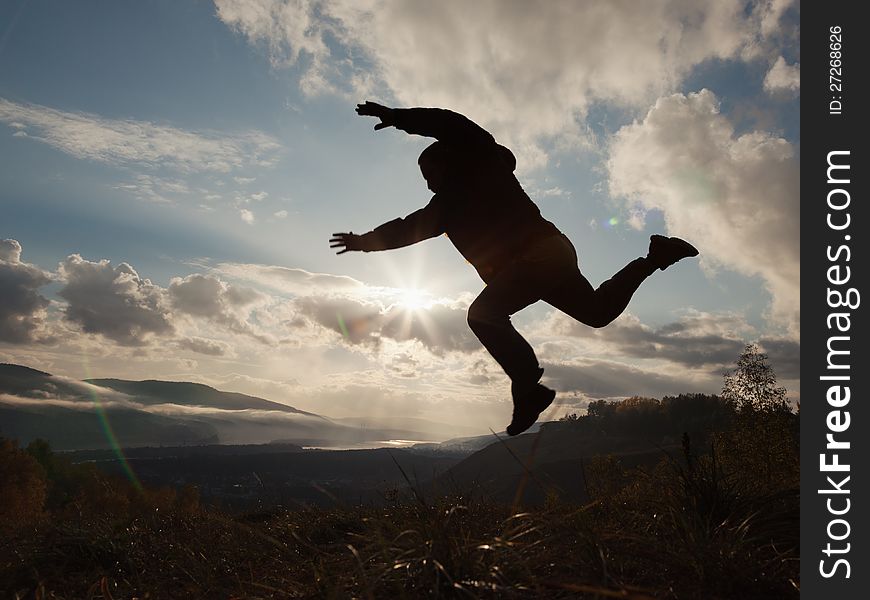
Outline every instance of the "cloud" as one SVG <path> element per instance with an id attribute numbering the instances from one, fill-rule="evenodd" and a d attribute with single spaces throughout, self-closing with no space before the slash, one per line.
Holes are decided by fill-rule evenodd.
<path id="1" fill-rule="evenodd" d="M 233 422 L 246 421 L 266 424 L 285 423 L 307 423 L 313 425 L 321 425 L 325 422 L 321 416 L 286 412 L 277 410 L 247 409 L 224 409 L 205 406 L 195 406 L 164 403 L 143 406 L 142 410 L 151 413 L 167 416 L 209 416 L 232 420 Z"/>
<path id="2" fill-rule="evenodd" d="M 779 378 L 796 380 L 800 380 L 800 343 L 792 339 L 784 338 L 761 337 L 758 341 L 761 350 L 769 356 L 769 363 Z"/>
<path id="3" fill-rule="evenodd" d="M 254 44 L 266 47 L 274 65 L 292 65 L 301 69 L 300 87 L 306 94 L 333 93 L 384 96 L 391 94 L 400 105 L 448 106 L 483 124 L 512 147 L 525 165 L 541 164 L 547 158 L 540 139 L 555 139 L 562 144 L 589 144 L 585 121 L 591 107 L 600 102 L 635 108 L 648 105 L 655 98 L 675 90 L 695 65 L 715 59 L 754 59 L 770 53 L 772 44 L 779 39 L 778 26 L 791 1 L 765 0 L 747 5 L 742 0 L 648 0 L 640 8 L 636 3 L 595 0 L 580 4 L 533 0 L 523 2 L 447 0 L 435 3 L 408 3 L 401 0 L 347 0 L 288 2 L 280 0 L 216 0 L 217 17 Z"/>
<path id="4" fill-rule="evenodd" d="M 794 339 L 761 335 L 737 313 L 712 313 L 690 310 L 675 321 L 654 328 L 642 323 L 636 316 L 626 313 L 605 328 L 595 329 L 588 327 L 557 311 L 550 312 L 536 329 L 535 334 L 549 339 L 545 343 L 546 351 L 538 353 L 544 359 L 555 359 L 578 352 L 569 340 L 579 338 L 590 352 L 647 360 L 656 360 L 707 373 L 720 374 L 725 370 L 731 369 L 747 343 L 757 342 L 768 355 L 778 375 L 787 379 L 799 379 L 800 343 Z"/>
<path id="5" fill-rule="evenodd" d="M 0 98 L 0 121 L 25 127 L 28 139 L 35 139 L 77 158 L 112 164 L 136 164 L 151 167 L 166 167 L 186 173 L 205 171 L 227 172 L 252 166 L 268 166 L 274 163 L 280 144 L 276 139 L 262 132 L 253 131 L 232 135 L 209 131 L 191 131 L 155 123 L 130 119 L 111 119 L 88 113 L 62 111 L 36 104 L 18 103 Z"/>
<path id="6" fill-rule="evenodd" d="M 212 275 L 193 274 L 184 278 L 176 277 L 171 279 L 167 292 L 172 307 L 181 313 L 210 320 L 225 326 L 231 331 L 249 336 L 263 343 L 273 343 L 272 337 L 258 332 L 248 320 L 252 308 L 269 300 L 264 294 L 252 289 L 227 283 Z"/>
<path id="7" fill-rule="evenodd" d="M 311 390 L 309 397 L 316 400 L 315 411 L 319 414 L 334 416 L 360 415 L 376 418 L 380 416 L 414 416 L 421 415 L 426 407 L 432 404 L 430 399 L 419 393 L 411 392 L 365 383 L 351 383 L 324 386 Z"/>
<path id="8" fill-rule="evenodd" d="M 139 409 L 143 406 L 131 396 L 120 392 L 68 377 L 53 375 L 49 375 L 41 380 L 38 387 L 22 391 L 17 394 L 0 394 L 0 402 L 21 405 L 50 405 L 80 410 L 94 410 L 96 403 L 105 408 L 126 408 Z"/>
<path id="9" fill-rule="evenodd" d="M 20 264 L 20 260 L 22 248 L 19 242 L 13 239 L 0 240 L 0 260 L 15 264 Z"/>
<path id="10" fill-rule="evenodd" d="M 722 380 L 705 374 L 699 375 L 681 370 L 670 373 L 659 368 L 646 369 L 618 362 L 601 360 L 584 360 L 580 361 L 554 363 L 546 362 L 542 363 L 545 369 L 544 382 L 561 392 L 572 392 L 591 398 L 622 398 L 638 395 L 652 397 L 659 397 L 689 392 L 700 392 L 709 393 L 718 391 Z"/>
<path id="11" fill-rule="evenodd" d="M 22 248 L 19 242 L 13 239 L 2 239 L 0 243 L 0 341 L 16 344 L 24 344 L 36 341 L 47 341 L 48 337 L 44 329 L 47 309 L 50 303 L 45 297 L 38 293 L 38 289 L 51 281 L 51 276 L 37 267 L 20 261 Z"/>
<path id="12" fill-rule="evenodd" d="M 410 306 L 403 301 L 408 294 L 407 290 L 371 286 L 350 277 L 311 272 L 301 269 L 265 265 L 234 263 L 221 263 L 210 269 L 214 273 L 229 278 L 243 281 L 291 296 L 290 311 L 273 310 L 274 316 L 284 316 L 280 321 L 296 328 L 314 324 L 341 335 L 345 342 L 352 345 L 367 344 L 377 346 L 381 340 L 389 339 L 398 342 L 418 342 L 435 354 L 451 351 L 471 352 L 480 348 L 479 343 L 468 328 L 466 318 L 467 300 L 423 298 L 422 306 Z"/>
<path id="13" fill-rule="evenodd" d="M 800 88 L 800 64 L 788 65 L 783 57 L 779 56 L 766 75 L 763 84 L 766 91 L 773 93 L 781 91 L 790 92 L 799 92 Z"/>
<path id="14" fill-rule="evenodd" d="M 748 326 L 742 318 L 733 314 L 714 314 L 691 311 L 678 320 L 656 328 L 645 325 L 636 317 L 630 314 L 624 314 L 605 328 L 595 329 L 588 327 L 557 311 L 552 311 L 546 318 L 539 332 L 598 342 L 612 352 L 635 358 L 667 361 L 692 368 L 728 365 L 738 357 L 746 344 L 746 338 L 754 335 L 754 329 Z"/>
<path id="15" fill-rule="evenodd" d="M 240 263 L 221 263 L 210 269 L 215 273 L 291 294 L 313 294 L 311 293 L 362 291 L 368 288 L 364 283 L 351 277 L 312 272 L 301 269 L 267 265 Z"/>
<path id="16" fill-rule="evenodd" d="M 185 338 L 178 341 L 179 348 L 189 350 L 198 353 L 211 356 L 223 356 L 227 354 L 229 350 L 229 345 L 224 342 L 195 337 Z"/>
<path id="17" fill-rule="evenodd" d="M 64 312 L 67 320 L 80 326 L 84 332 L 100 334 L 124 346 L 142 346 L 148 343 L 150 336 L 167 336 L 175 333 L 165 291 L 147 279 L 143 279 L 128 263 L 122 263 L 113 268 L 108 260 L 93 262 L 84 259 L 75 253 L 59 265 L 58 274 L 65 285 L 57 294 L 68 302 Z"/>
<path id="18" fill-rule="evenodd" d="M 189 197 L 194 191 L 184 182 L 179 180 L 142 174 L 137 174 L 134 180 L 114 186 L 114 188 L 131 193 L 141 200 L 164 204 L 170 204 L 180 198 Z"/>
<path id="19" fill-rule="evenodd" d="M 35 407 L 42 407 L 51 406 L 55 407 L 88 412 L 95 411 L 96 407 L 92 401 L 46 397 L 35 398 L 8 394 L 0 394 L 0 404 L 5 404 L 14 406 Z M 141 409 L 142 405 L 130 402 L 121 402 L 110 400 L 100 402 L 100 408 L 107 409 Z"/>
<path id="20" fill-rule="evenodd" d="M 758 130 L 737 136 L 731 123 L 719 113 L 717 97 L 707 90 L 687 95 L 677 94 L 660 98 L 643 119 L 623 128 L 614 136 L 607 165 L 611 195 L 624 200 L 629 207 L 663 212 L 669 234 L 687 238 L 699 248 L 703 267 L 723 266 L 745 275 L 761 277 L 772 298 L 770 317 L 795 335 L 799 331 L 800 283 L 799 253 L 800 225 L 799 163 L 793 147 L 788 141 Z"/>
<path id="21" fill-rule="evenodd" d="M 344 341 L 352 345 L 365 344 L 377 345 L 385 339 L 401 342 L 418 342 L 433 353 L 439 355 L 447 351 L 473 352 L 481 347 L 467 325 L 465 304 L 447 301 L 434 302 L 424 307 L 412 308 L 395 303 L 386 306 L 380 301 L 347 296 L 324 295 L 298 297 L 293 303 L 300 314 L 317 324 L 341 335 Z"/>
<path id="22" fill-rule="evenodd" d="M 398 341 L 418 341 L 435 354 L 440 354 L 446 351 L 475 352 L 482 346 L 467 325 L 467 305 L 461 302 L 451 301 L 439 301 L 424 307 L 411 308 L 396 304 L 389 307 L 384 314 L 380 332 L 381 336 Z"/>
<path id="23" fill-rule="evenodd" d="M 245 209 L 240 209 L 239 213 L 242 221 L 249 225 L 253 225 L 255 221 L 254 215 L 251 210 Z"/>

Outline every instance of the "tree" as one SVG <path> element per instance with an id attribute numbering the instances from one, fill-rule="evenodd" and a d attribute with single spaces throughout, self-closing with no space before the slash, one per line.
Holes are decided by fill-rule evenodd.
<path id="1" fill-rule="evenodd" d="M 17 442 L 11 440 L 0 438 L 0 531 L 9 530 L 28 525 L 41 517 L 46 496 L 46 485 L 45 472 L 35 458 L 18 448 Z"/>
<path id="2" fill-rule="evenodd" d="M 719 455 L 723 463 L 731 467 L 745 484 L 770 490 L 798 485 L 799 476 L 798 415 L 792 412 L 786 398 L 786 389 L 777 385 L 776 375 L 765 354 L 754 344 L 748 344 L 738 359 L 735 370 L 724 374 L 723 396 L 735 412 L 735 418 L 731 428 L 718 437 Z"/>
<path id="3" fill-rule="evenodd" d="M 748 344 L 738 359 L 734 371 L 724 373 L 724 386 L 722 392 L 722 396 L 733 405 L 738 412 L 748 412 L 760 411 L 767 412 L 789 410 L 788 403 L 786 399 L 786 389 L 777 385 L 776 375 L 768 360 L 768 356 L 760 351 L 756 344 Z"/>

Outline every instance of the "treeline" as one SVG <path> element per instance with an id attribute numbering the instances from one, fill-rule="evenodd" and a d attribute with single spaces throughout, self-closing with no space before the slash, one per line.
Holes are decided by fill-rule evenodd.
<path id="1" fill-rule="evenodd" d="M 176 510 L 190 512 L 199 510 L 199 492 L 194 486 L 185 486 L 178 489 L 169 487 L 143 488 L 137 481 L 107 474 L 92 463 L 73 464 L 67 457 L 54 453 L 45 440 L 34 440 L 25 448 L 19 448 L 17 441 L 0 438 L 0 531 L 15 531 L 53 519 L 62 520 L 72 515 L 100 515 L 108 517 L 123 517 L 161 510 Z"/>
<path id="2" fill-rule="evenodd" d="M 542 428 L 570 428 L 592 433 L 641 437 L 655 439 L 670 438 L 678 441 L 683 433 L 688 433 L 693 437 L 702 436 L 706 439 L 712 431 L 725 431 L 733 422 L 735 413 L 731 404 L 724 398 L 718 395 L 691 393 L 665 397 L 660 400 L 653 398 L 637 396 L 618 401 L 598 400 L 591 402 L 588 406 L 586 415 L 569 414 L 559 421 L 543 424 Z"/>

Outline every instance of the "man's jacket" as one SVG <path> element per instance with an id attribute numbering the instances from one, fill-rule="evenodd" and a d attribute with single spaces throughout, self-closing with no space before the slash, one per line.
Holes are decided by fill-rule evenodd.
<path id="1" fill-rule="evenodd" d="M 399 248 L 445 233 L 457 249 L 476 269 L 484 281 L 489 281 L 515 258 L 530 244 L 540 239 L 561 233 L 554 225 L 542 217 L 538 208 L 523 190 L 514 174 L 515 158 L 508 149 L 496 143 L 492 135 L 462 115 L 445 109 L 428 108 L 393 109 L 392 118 L 395 127 L 409 133 L 435 138 L 448 146 L 453 159 L 448 184 L 434 195 L 427 205 L 404 218 L 393 220 L 360 237 L 360 243 L 365 251 Z"/>

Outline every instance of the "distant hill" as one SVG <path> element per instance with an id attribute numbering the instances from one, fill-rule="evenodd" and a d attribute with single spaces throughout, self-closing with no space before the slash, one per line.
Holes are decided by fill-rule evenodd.
<path id="1" fill-rule="evenodd" d="M 260 444 L 278 440 L 297 445 L 325 447 L 358 446 L 391 439 L 425 440 L 440 439 L 431 432 L 380 425 L 374 420 L 340 422 L 284 404 L 240 393 L 226 392 L 199 383 L 149 380 L 133 381 L 109 378 L 78 380 L 57 376 L 21 365 L 0 364 L 0 436 L 18 439 L 23 445 L 38 437 L 46 439 L 58 450 L 109 448 L 116 442 L 123 447 L 211 444 Z"/>
<path id="2" fill-rule="evenodd" d="M 156 404 L 169 403 L 187 406 L 201 406 L 229 410 L 271 410 L 303 415 L 324 419 L 319 415 L 297 409 L 291 406 L 240 393 L 224 392 L 203 384 L 187 382 L 177 382 L 153 380 L 135 381 L 116 379 L 86 379 L 85 382 L 118 391 L 133 397 L 144 404 Z"/>
<path id="3" fill-rule="evenodd" d="M 97 412 L 53 406 L 40 406 L 11 407 L 0 401 L 0 436 L 17 439 L 23 446 L 38 438 L 48 440 L 55 450 L 64 450 L 113 448 L 112 435 L 122 446 L 169 446 L 217 443 L 219 438 L 216 428 L 209 423 L 190 419 L 178 419 L 131 410 L 112 410 L 104 421 Z"/>
<path id="4" fill-rule="evenodd" d="M 46 397 L 53 396 L 71 398 L 87 398 L 90 391 L 78 381 L 69 379 L 56 377 L 48 373 L 20 365 L 5 363 L 0 363 L 0 393 L 29 397 Z"/>
<path id="5" fill-rule="evenodd" d="M 668 456 L 677 457 L 682 455 L 682 441 L 685 434 L 691 449 L 708 448 L 713 432 L 725 430 L 731 422 L 733 414 L 727 401 L 718 396 L 692 393 L 658 399 L 635 397 L 620 401 L 597 401 L 590 403 L 586 415 L 540 424 L 538 432 L 511 438 L 502 435 L 499 441 L 487 445 L 455 465 L 435 481 L 436 487 L 464 494 L 479 492 L 510 503 L 521 487 L 525 502 L 540 502 L 553 492 L 561 496 L 583 501 L 587 500 L 586 469 L 593 457 L 611 455 L 617 457 L 625 469 L 641 465 L 652 466 Z M 479 443 L 473 439 L 467 443 Z M 445 443 L 438 446 L 450 447 Z"/>
<path id="6" fill-rule="evenodd" d="M 596 455 L 616 455 L 626 467 L 656 463 L 668 452 L 672 454 L 679 450 L 679 445 L 670 440 L 650 440 L 640 436 L 580 435 L 575 431 L 545 423 L 537 433 L 524 434 L 512 439 L 502 434 L 499 441 L 491 435 L 492 442 L 455 465 L 437 478 L 432 484 L 438 490 L 463 494 L 482 494 L 487 497 L 508 503 L 512 502 L 519 488 L 524 485 L 523 502 L 538 503 L 544 500 L 549 492 L 553 491 L 564 497 L 582 501 L 587 499 L 584 467 Z"/>

